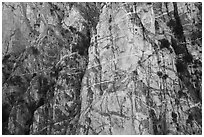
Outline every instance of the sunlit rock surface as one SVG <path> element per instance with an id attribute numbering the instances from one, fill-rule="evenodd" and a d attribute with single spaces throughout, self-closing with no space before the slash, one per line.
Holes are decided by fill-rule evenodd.
<path id="1" fill-rule="evenodd" d="M 89 64 L 84 79 L 81 93 L 82 103 L 81 115 L 80 119 L 85 128 L 81 130 L 81 134 L 187 134 L 183 131 L 191 129 L 192 130 L 187 132 L 195 132 L 200 135 L 199 130 L 193 131 L 195 127 L 200 129 L 201 123 L 190 128 L 187 122 L 190 116 L 186 113 L 190 106 L 195 103 L 184 97 L 180 98 L 179 92 L 183 92 L 188 94 L 188 89 L 181 87 L 181 82 L 178 76 L 175 64 L 176 56 L 172 49 L 163 47 L 163 49 L 156 46 L 162 45 L 162 39 L 171 40 L 171 35 L 168 35 L 172 30 L 166 25 L 172 17 L 165 12 L 173 13 L 173 4 L 167 4 L 167 10 L 164 3 L 155 3 L 151 4 L 145 3 L 138 3 L 135 5 L 132 3 L 108 3 L 102 10 L 97 27 L 97 34 L 91 38 L 93 44 L 89 49 Z M 178 3 L 179 12 L 181 19 L 182 25 L 190 25 L 192 22 L 186 6 L 187 4 L 182 3 Z M 154 21 L 159 22 L 159 28 L 157 29 Z M 193 4 L 188 4 L 191 7 L 197 10 Z M 143 27 L 138 21 L 140 17 Z M 144 34 L 143 26 L 147 30 Z M 159 45 L 153 45 L 154 42 Z M 161 10 L 159 13 L 157 10 Z M 161 30 L 162 34 L 159 34 Z"/>

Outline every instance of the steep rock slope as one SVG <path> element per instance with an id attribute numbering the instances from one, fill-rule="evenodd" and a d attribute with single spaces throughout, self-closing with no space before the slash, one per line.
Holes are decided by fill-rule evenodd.
<path id="1" fill-rule="evenodd" d="M 190 35 L 193 33 L 184 27 L 188 25 L 193 26 L 192 17 L 194 22 L 199 23 L 198 16 L 191 16 L 200 10 L 196 5 L 191 3 L 142 3 L 107 3 L 102 10 L 97 27 L 97 34 L 91 38 L 93 44 L 89 49 L 89 64 L 85 76 L 81 93 L 82 100 L 81 121 L 85 128 L 81 129 L 81 134 L 187 134 L 201 134 L 201 88 L 199 77 L 196 86 L 189 81 L 195 76 L 189 74 L 196 70 L 200 73 L 202 69 L 189 69 L 192 64 L 198 60 L 202 56 L 197 54 L 193 58 L 191 51 L 186 47 L 199 49 L 201 45 L 197 44 L 191 46 L 191 42 L 196 41 L 201 42 L 201 37 L 192 40 Z M 193 12 L 187 11 L 192 8 Z"/>
<path id="2" fill-rule="evenodd" d="M 78 118 L 80 114 L 81 103 L 80 98 L 81 81 L 87 65 L 88 57 L 88 48 L 90 44 L 90 40 L 91 36 L 94 31 L 98 17 L 98 10 L 95 3 L 5 3 L 4 11 L 7 10 L 12 13 L 13 11 L 9 9 L 13 7 L 15 12 L 22 8 L 23 13 L 18 13 L 17 16 L 24 17 L 23 20 L 28 24 L 24 24 L 26 29 L 29 29 L 29 35 L 21 36 L 22 32 L 26 30 L 20 26 L 14 26 L 14 38 L 15 44 L 6 45 L 6 41 L 4 46 L 7 47 L 3 61 L 4 87 L 3 91 L 4 95 L 3 106 L 3 134 L 77 134 L 78 124 Z M 21 43 L 24 39 L 28 44 Z M 15 19 L 17 15 L 12 16 Z"/>
<path id="3" fill-rule="evenodd" d="M 201 85 L 202 77 L 202 3 L 131 3 L 126 2 L 120 3 L 114 2 L 94 3 L 60 3 L 56 2 L 50 3 L 3 3 L 3 57 L 2 64 L 3 80 L 2 122 L 2 128 L 3 134 L 45 134 L 49 135 L 78 134 L 109 134 L 202 134 L 202 90 Z"/>

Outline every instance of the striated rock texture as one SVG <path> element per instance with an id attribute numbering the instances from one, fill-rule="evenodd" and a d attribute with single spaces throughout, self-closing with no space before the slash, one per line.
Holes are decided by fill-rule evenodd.
<path id="1" fill-rule="evenodd" d="M 144 2 L 130 2 L 76 3 L 61 3 L 55 2 L 35 3 L 2 3 L 3 16 L 2 46 L 3 51 L 2 68 L 2 130 L 3 134 L 20 134 L 73 135 L 77 134 L 86 135 L 145 135 L 149 134 L 162 135 L 171 135 L 202 134 L 202 58 L 202 3 L 178 3 L 162 2 L 158 3 Z"/>

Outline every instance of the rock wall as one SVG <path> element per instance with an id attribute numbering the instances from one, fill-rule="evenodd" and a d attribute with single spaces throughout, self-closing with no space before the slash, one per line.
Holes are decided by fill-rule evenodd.
<path id="1" fill-rule="evenodd" d="M 81 129 L 81 134 L 186 134 L 186 132 L 200 134 L 197 128 L 201 128 L 201 121 L 195 119 L 198 125 L 188 124 L 191 113 L 187 113 L 193 108 L 199 110 L 198 115 L 201 116 L 201 108 L 197 106 L 193 107 L 197 102 L 200 106 L 199 96 L 202 94 L 196 92 L 196 87 L 190 84 L 186 77 L 189 72 L 187 68 L 180 73 L 178 69 L 178 56 L 191 56 L 190 50 L 185 48 L 190 44 L 186 44 L 188 39 L 185 33 L 190 33 L 184 26 L 192 24 L 192 18 L 187 18 L 193 14 L 188 11 L 190 7 L 194 10 L 199 10 L 191 3 L 156 3 L 109 3 L 104 6 L 100 15 L 99 22 L 97 26 L 97 34 L 92 37 L 92 44 L 89 49 L 89 62 L 84 79 L 81 93 L 82 101 L 82 105 L 80 121 L 84 128 Z M 185 45 L 178 44 L 176 48 L 172 41 L 176 39 L 177 43 L 185 42 Z M 172 20 L 176 21 L 177 28 L 173 28 L 170 24 Z M 175 49 L 180 46 L 183 49 Z M 192 64 L 192 61 L 185 66 Z M 179 30 L 179 25 L 182 30 Z M 178 23 L 180 19 L 181 24 Z"/>
<path id="2" fill-rule="evenodd" d="M 65 134 L 72 135 L 78 134 L 87 135 L 145 135 L 149 134 L 164 135 L 169 134 L 173 135 L 202 134 L 202 89 L 201 85 L 202 77 L 202 3 L 169 3 L 133 2 L 73 3 L 3 3 L 3 15 L 11 15 L 2 19 L 8 26 L 3 29 L 3 50 L 2 70 L 3 74 L 2 127 L 3 134 L 34 134 L 61 135 Z M 7 29 L 10 25 L 11 30 Z"/>

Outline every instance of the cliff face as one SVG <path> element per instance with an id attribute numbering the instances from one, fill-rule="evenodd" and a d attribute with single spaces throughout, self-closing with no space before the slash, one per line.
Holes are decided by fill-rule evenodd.
<path id="1" fill-rule="evenodd" d="M 3 134 L 90 134 L 94 135 L 133 134 L 202 134 L 202 90 L 201 86 L 202 64 L 201 60 L 202 54 L 202 3 L 122 3 L 112 2 L 110 3 L 39 3 L 19 4 L 23 10 L 24 27 L 12 25 L 15 31 L 12 37 L 8 30 L 3 30 L 4 47 L 8 47 L 3 59 Z M 3 13 L 11 14 L 7 2 Z M 18 37 L 26 29 L 30 31 L 29 35 Z M 15 14 L 22 14 L 16 8 Z M 9 36 L 13 38 L 9 44 Z M 14 14 L 12 20 L 17 20 Z M 35 18 L 37 13 L 41 16 Z M 39 28 L 35 29 L 36 23 Z"/>
<path id="2" fill-rule="evenodd" d="M 201 123 L 198 119 L 198 126 L 189 127 L 188 122 L 190 113 L 185 113 L 190 110 L 195 103 L 201 103 L 201 92 L 199 87 L 189 83 L 193 77 L 189 76 L 196 70 L 188 69 L 196 59 L 202 57 L 198 53 L 192 57 L 192 48 L 199 47 L 202 45 L 191 45 L 192 37 L 189 37 L 189 26 L 193 25 L 193 19 L 198 21 L 198 17 L 192 16 L 189 8 L 195 12 L 199 10 L 191 3 L 110 3 L 103 7 L 97 27 L 97 34 L 91 38 L 93 45 L 89 49 L 89 64 L 83 81 L 83 85 L 81 94 L 82 98 L 81 121 L 86 128 L 81 130 L 81 134 L 184 134 L 185 131 L 198 133 L 198 131 L 193 131 L 195 127 L 199 128 Z M 182 65 L 183 70 L 179 71 L 179 65 Z M 200 107 L 194 107 L 200 111 L 197 113 L 201 113 Z M 195 41 L 199 41 L 200 37 Z M 186 55 L 188 59 L 185 60 Z"/>

